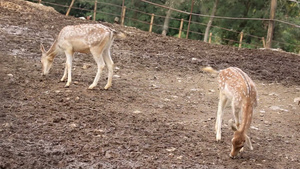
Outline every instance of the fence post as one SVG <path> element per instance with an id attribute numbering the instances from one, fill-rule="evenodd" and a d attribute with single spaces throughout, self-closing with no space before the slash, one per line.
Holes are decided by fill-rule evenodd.
<path id="1" fill-rule="evenodd" d="M 272 42 L 274 30 L 274 19 L 276 14 L 277 0 L 271 0 L 270 11 L 270 17 L 268 29 L 266 41 L 266 48 L 272 48 Z"/>
<path id="2" fill-rule="evenodd" d="M 181 38 L 182 31 L 183 23 L 183 21 L 185 20 L 181 19 L 180 28 L 179 29 L 179 33 L 178 37 Z"/>
<path id="3" fill-rule="evenodd" d="M 262 36 L 263 48 L 266 48 L 265 38 L 263 37 Z"/>
<path id="4" fill-rule="evenodd" d="M 96 19 L 96 15 L 97 7 L 97 0 L 95 0 L 94 8 L 93 21 L 97 20 Z"/>
<path id="5" fill-rule="evenodd" d="M 211 43 L 211 41 L 212 33 L 210 31 L 209 39 L 209 43 Z"/>
<path id="6" fill-rule="evenodd" d="M 38 3 L 41 4 L 41 1 L 43 0 L 38 0 Z"/>
<path id="7" fill-rule="evenodd" d="M 66 16 L 68 16 L 73 5 L 75 0 L 72 0 L 71 4 L 70 5 L 66 14 Z"/>
<path id="8" fill-rule="evenodd" d="M 125 15 L 126 10 L 126 6 L 124 6 L 122 10 L 121 20 L 121 24 L 123 27 L 124 23 Z"/>
<path id="9" fill-rule="evenodd" d="M 241 48 L 243 36 L 243 32 L 242 31 L 240 35 L 239 48 Z"/>
<path id="10" fill-rule="evenodd" d="M 152 12 L 151 16 L 151 20 L 150 23 L 149 32 L 152 32 L 153 22 L 154 18 L 154 14 Z"/>

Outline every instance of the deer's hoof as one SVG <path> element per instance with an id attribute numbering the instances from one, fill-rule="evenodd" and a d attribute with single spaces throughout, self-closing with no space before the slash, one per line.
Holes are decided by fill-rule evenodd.
<path id="1" fill-rule="evenodd" d="M 103 88 L 106 90 L 110 88 L 111 86 L 112 85 L 107 85 Z"/>
<path id="2" fill-rule="evenodd" d="M 91 85 L 87 88 L 90 90 L 94 89 L 95 85 Z"/>
<path id="3" fill-rule="evenodd" d="M 68 88 L 70 86 L 71 82 L 67 82 L 69 83 L 66 83 L 65 88 Z"/>

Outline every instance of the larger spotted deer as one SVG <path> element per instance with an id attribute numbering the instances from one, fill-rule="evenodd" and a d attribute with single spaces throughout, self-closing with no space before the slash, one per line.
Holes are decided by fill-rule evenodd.
<path id="1" fill-rule="evenodd" d="M 232 139 L 232 147 L 230 157 L 235 157 L 238 153 L 238 152 L 242 151 L 245 144 L 252 150 L 253 150 L 252 144 L 250 139 L 247 134 L 247 131 L 250 127 L 251 122 L 253 114 L 253 110 L 257 105 L 257 92 L 255 84 L 250 78 L 247 74 L 240 69 L 236 67 L 230 67 L 226 69 L 217 71 L 209 67 L 202 69 L 207 72 L 214 73 L 218 73 L 219 91 L 220 89 L 218 108 L 216 122 L 215 126 L 216 134 L 216 139 L 217 141 L 221 140 L 221 128 L 224 109 L 228 102 L 231 102 L 232 111 L 234 118 L 235 124 L 230 120 L 230 126 L 234 131 L 234 135 Z M 240 115 L 242 115 L 242 121 L 240 121 Z"/>
<path id="2" fill-rule="evenodd" d="M 65 87 L 69 87 L 71 83 L 71 75 L 73 55 L 75 51 L 76 52 L 92 54 L 95 61 L 96 61 L 98 70 L 93 82 L 89 87 L 89 89 L 93 89 L 97 84 L 100 78 L 101 73 L 106 64 L 108 68 L 108 81 L 105 87 L 107 89 L 112 86 L 112 81 L 114 64 L 110 53 L 110 49 L 115 38 L 118 37 L 121 39 L 125 38 L 125 34 L 121 32 L 118 32 L 110 28 L 100 24 L 83 24 L 79 25 L 65 26 L 60 32 L 58 36 L 48 51 L 47 52 L 42 44 L 41 44 L 40 48 L 42 52 L 42 56 L 41 59 L 43 75 L 48 74 L 51 67 L 54 59 L 57 54 L 64 53 L 66 56 L 66 62 L 63 76 L 61 79 L 61 81 L 67 80 Z"/>

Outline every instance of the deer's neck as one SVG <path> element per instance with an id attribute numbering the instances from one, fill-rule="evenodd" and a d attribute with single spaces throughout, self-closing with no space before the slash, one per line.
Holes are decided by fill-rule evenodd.
<path id="1" fill-rule="evenodd" d="M 50 48 L 47 52 L 47 55 L 49 59 L 53 60 L 56 56 L 58 53 L 57 41 L 56 39 Z"/>
<path id="2" fill-rule="evenodd" d="M 246 134 L 246 133 L 250 126 L 251 125 L 253 108 L 251 104 L 247 103 L 245 105 L 244 103 L 242 110 L 243 114 L 243 118 L 242 123 L 239 129 L 238 129 L 241 133 Z"/>

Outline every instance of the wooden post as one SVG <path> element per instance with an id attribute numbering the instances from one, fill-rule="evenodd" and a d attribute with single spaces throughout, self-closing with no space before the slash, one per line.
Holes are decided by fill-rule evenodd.
<path id="1" fill-rule="evenodd" d="M 179 33 L 178 37 L 181 38 L 182 31 L 183 25 L 183 21 L 185 20 L 181 19 L 180 28 L 179 29 Z"/>
<path id="2" fill-rule="evenodd" d="M 263 37 L 262 36 L 263 48 L 266 48 L 265 38 Z"/>
<path id="3" fill-rule="evenodd" d="M 122 0 L 122 4 L 121 13 L 121 20 L 122 18 L 123 14 L 124 10 L 123 12 L 125 4 L 125 0 Z M 125 17 L 125 14 L 124 15 Z"/>
<path id="4" fill-rule="evenodd" d="M 240 35 L 239 48 L 241 48 L 243 36 L 243 32 L 241 32 Z"/>
<path id="5" fill-rule="evenodd" d="M 152 32 L 153 22 L 154 18 L 154 14 L 151 14 L 151 19 L 150 23 L 149 32 Z"/>
<path id="6" fill-rule="evenodd" d="M 41 1 L 43 0 L 38 0 L 38 3 L 41 4 Z"/>
<path id="7" fill-rule="evenodd" d="M 270 17 L 268 29 L 266 43 L 266 48 L 271 48 L 272 46 L 273 31 L 274 27 L 274 21 L 276 8 L 277 4 L 277 0 L 271 0 L 270 15 Z"/>
<path id="8" fill-rule="evenodd" d="M 94 8 L 93 21 L 97 20 L 96 19 L 96 15 L 97 7 L 97 0 L 95 0 Z"/>
<path id="9" fill-rule="evenodd" d="M 126 6 L 123 6 L 122 10 L 121 23 L 122 27 L 124 24 L 125 14 L 126 10 Z"/>
<path id="10" fill-rule="evenodd" d="M 71 4 L 70 5 L 66 14 L 66 16 L 68 16 L 73 5 L 75 0 L 72 0 Z"/>
<path id="11" fill-rule="evenodd" d="M 194 0 L 192 0 L 191 9 L 189 20 L 187 31 L 186 39 L 188 39 L 189 32 L 191 19 L 192 15 L 193 8 L 194 4 Z"/>
<path id="12" fill-rule="evenodd" d="M 212 33 L 210 31 L 209 39 L 209 43 L 211 43 Z"/>

